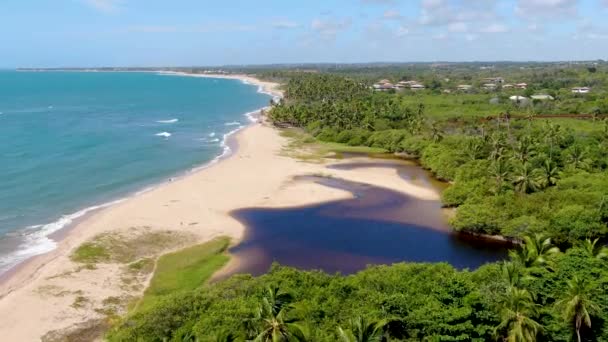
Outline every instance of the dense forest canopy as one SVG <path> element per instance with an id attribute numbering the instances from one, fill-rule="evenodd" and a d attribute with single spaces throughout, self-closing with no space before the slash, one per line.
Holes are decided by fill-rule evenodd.
<path id="1" fill-rule="evenodd" d="M 378 147 L 414 158 L 441 179 L 451 182 L 442 197 L 444 205 L 454 210 L 451 226 L 462 232 L 505 236 L 520 242 L 505 262 L 488 264 L 476 270 L 459 271 L 446 264 L 418 264 L 410 263 L 371 267 L 354 275 L 346 276 L 301 271 L 276 265 L 268 274 L 255 278 L 245 274 L 166 298 L 153 307 L 132 314 L 122 320 L 109 335 L 110 341 L 490 341 L 608 341 L 608 250 L 604 246 L 608 232 L 608 123 L 602 119 L 603 108 L 592 115 L 585 111 L 604 102 L 607 75 L 603 63 L 580 65 L 549 64 L 498 65 L 489 69 L 480 69 L 478 64 L 463 64 L 449 67 L 415 65 L 411 67 L 387 66 L 326 67 L 322 70 L 262 70 L 264 77 L 285 80 L 285 97 L 273 105 L 268 117 L 278 126 L 298 126 L 319 140 L 358 146 Z M 453 80 L 468 80 L 471 84 L 498 72 L 514 80 L 526 80 L 533 88 L 554 91 L 556 104 L 537 102 L 522 106 L 505 101 L 502 91 L 471 93 L 443 93 Z M 395 81 L 414 78 L 421 82 L 438 79 L 439 88 L 419 91 L 376 92 L 369 86 L 380 77 Z M 568 91 L 574 85 L 594 86 L 593 93 L 580 96 Z"/>

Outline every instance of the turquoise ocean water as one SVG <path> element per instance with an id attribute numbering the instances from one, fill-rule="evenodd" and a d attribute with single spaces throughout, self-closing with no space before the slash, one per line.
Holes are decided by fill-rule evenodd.
<path id="1" fill-rule="evenodd" d="M 226 136 L 251 122 L 254 112 L 268 104 L 270 96 L 262 93 L 257 87 L 233 80 L 187 77 L 148 73 L 40 72 L 0 71 L 0 273 L 31 256 L 53 250 L 55 243 L 49 236 L 90 211 L 211 162 L 228 151 L 225 141 Z"/>

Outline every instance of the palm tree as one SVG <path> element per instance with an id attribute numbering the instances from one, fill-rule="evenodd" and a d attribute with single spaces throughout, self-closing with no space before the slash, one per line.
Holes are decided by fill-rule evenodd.
<path id="1" fill-rule="evenodd" d="M 291 302 L 293 298 L 290 294 L 283 292 L 277 287 L 268 287 L 267 292 L 256 312 L 254 321 L 259 324 L 259 332 L 257 336 L 254 340 L 256 342 L 284 342 L 298 340 L 298 337 L 304 335 L 299 326 L 293 323 L 295 320 L 286 319 L 287 311 L 291 306 Z"/>
<path id="2" fill-rule="evenodd" d="M 505 153 L 505 145 L 506 147 L 504 135 L 500 134 L 493 134 L 490 139 L 491 149 L 490 155 L 490 159 L 495 161 L 503 157 L 504 157 Z"/>
<path id="3" fill-rule="evenodd" d="M 484 145 L 483 141 L 479 138 L 473 137 L 475 138 L 471 138 L 466 141 L 466 150 L 465 152 L 468 157 L 471 161 L 475 160 L 483 156 L 484 149 Z"/>
<path id="4" fill-rule="evenodd" d="M 587 151 L 583 149 L 578 145 L 574 145 L 569 149 L 567 153 L 566 160 L 574 169 L 586 169 L 590 166 L 590 162 L 588 158 L 586 158 L 587 154 Z"/>
<path id="5" fill-rule="evenodd" d="M 533 236 L 528 235 L 523 237 L 524 243 L 519 249 L 510 251 L 509 254 L 512 260 L 525 268 L 535 268 L 548 265 L 550 256 L 559 253 L 560 251 L 558 247 L 553 246 L 551 239 L 541 234 L 537 234 Z"/>
<path id="6" fill-rule="evenodd" d="M 565 296 L 555 304 L 557 309 L 563 312 L 563 316 L 565 320 L 572 324 L 575 329 L 578 341 L 581 342 L 581 336 L 580 331 L 583 326 L 591 328 L 592 323 L 590 313 L 598 309 L 598 305 L 589 298 L 589 294 L 591 291 L 591 287 L 590 283 L 574 275 L 573 279 L 567 282 L 568 290 Z"/>
<path id="7" fill-rule="evenodd" d="M 533 168 L 530 164 L 526 162 L 521 164 L 515 171 L 512 181 L 514 182 L 515 190 L 521 193 L 530 193 L 535 191 L 539 189 L 541 185 L 541 181 L 540 176 L 538 170 Z"/>
<path id="8" fill-rule="evenodd" d="M 546 142 L 549 143 L 550 147 L 549 154 L 549 158 L 552 159 L 553 155 L 553 151 L 554 145 L 559 144 L 559 143 L 561 139 L 561 129 L 560 125 L 557 125 L 550 122 L 547 122 L 545 137 Z"/>
<path id="9" fill-rule="evenodd" d="M 541 183 L 543 187 L 547 187 L 555 185 L 559 179 L 559 170 L 557 166 L 548 158 L 544 160 L 544 161 L 539 170 L 540 170 L 539 174 L 540 174 L 542 178 Z"/>
<path id="10" fill-rule="evenodd" d="M 494 161 L 491 167 L 490 171 L 495 183 L 495 192 L 498 196 L 504 190 L 506 181 L 509 179 L 511 170 L 511 165 L 505 160 L 501 158 Z"/>
<path id="11" fill-rule="evenodd" d="M 505 298 L 501 302 L 501 311 L 500 309 L 501 323 L 495 329 L 495 333 L 504 332 L 503 340 L 511 342 L 523 342 L 536 341 L 536 337 L 543 327 L 533 319 L 538 315 L 538 305 L 534 303 L 533 296 L 527 290 L 514 287 L 510 287 L 507 291 Z"/>
<path id="12" fill-rule="evenodd" d="M 431 123 L 429 128 L 430 128 L 431 137 L 433 141 L 434 142 L 438 142 L 442 140 L 443 138 L 443 134 L 437 122 L 432 122 L 434 123 Z"/>
<path id="13" fill-rule="evenodd" d="M 598 243 L 599 239 L 592 240 L 588 239 L 581 243 L 581 248 L 592 258 L 601 259 L 608 258 L 608 248 Z"/>
<path id="14" fill-rule="evenodd" d="M 504 261 L 501 266 L 501 274 L 503 278 L 510 287 L 516 287 L 520 284 L 520 280 L 522 275 L 521 267 L 520 264 L 514 262 L 510 262 Z"/>
<path id="15" fill-rule="evenodd" d="M 346 331 L 339 327 L 338 332 L 339 340 L 343 342 L 381 342 L 384 332 L 384 328 L 387 323 L 386 321 L 369 321 L 362 317 L 358 317 L 350 321 L 351 329 Z"/>
<path id="16" fill-rule="evenodd" d="M 517 159 L 522 163 L 528 162 L 530 158 L 534 156 L 536 152 L 535 147 L 532 140 L 529 136 L 524 136 L 519 139 L 514 147 L 514 152 Z"/>

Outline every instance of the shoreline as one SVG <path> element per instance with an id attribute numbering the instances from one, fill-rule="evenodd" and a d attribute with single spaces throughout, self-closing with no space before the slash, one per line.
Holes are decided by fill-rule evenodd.
<path id="1" fill-rule="evenodd" d="M 136 241 L 141 234 L 154 233 L 179 238 L 179 243 L 148 251 L 145 257 L 155 259 L 168 252 L 202 243 L 220 236 L 231 237 L 233 245 L 243 238 L 245 227 L 230 215 L 233 210 L 251 206 L 274 207 L 290 207 L 349 198 L 352 194 L 343 190 L 328 188 L 318 184 L 294 181 L 297 176 L 323 173 L 348 180 L 392 188 L 398 191 L 427 200 L 439 200 L 438 193 L 405 181 L 393 170 L 372 167 L 354 170 L 339 170 L 327 169 L 324 164 L 304 163 L 283 153 L 289 139 L 280 135 L 277 129 L 261 122 L 255 122 L 230 136 L 227 141 L 234 150 L 224 158 L 201 169 L 193 170 L 174 180 L 160 184 L 152 189 L 132 196 L 117 204 L 95 211 L 64 232 L 64 236 L 54 251 L 34 257 L 23 263 L 0 285 L 0 330 L 8 340 L 33 341 L 52 331 L 57 332 L 93 320 L 107 319 L 103 313 L 105 301 L 119 299 L 125 304 L 120 310 L 125 310 L 129 300 L 141 296 L 149 281 L 151 274 L 140 275 L 127 285 L 124 281 L 128 264 L 116 262 L 99 263 L 90 267 L 73 261 L 70 256 L 76 248 L 102 234 L 117 234 L 122 239 Z M 272 84 L 270 89 L 276 90 L 276 84 Z M 85 305 L 77 305 L 85 298 Z M 38 322 L 34 327 L 27 322 Z"/>
<path id="2" fill-rule="evenodd" d="M 71 213 L 63 214 L 55 221 L 34 225 L 42 228 L 58 224 L 59 228 L 50 228 L 49 232 L 37 231 L 33 234 L 40 234 L 40 240 L 49 240 L 46 246 L 19 258 L 19 254 L 24 250 L 20 247 L 8 255 L 15 255 L 17 261 L 0 273 L 0 289 L 17 272 L 20 267 L 38 256 L 46 254 L 58 248 L 58 245 L 67 234 L 82 221 L 99 211 L 108 208 L 174 181 L 209 167 L 230 156 L 236 146 L 236 139 L 233 139 L 234 135 L 258 121 L 263 111 L 270 107 L 266 106 L 243 114 L 247 118 L 248 122 L 224 134 L 220 146 L 223 151 L 212 159 L 192 168 L 178 172 L 158 182 L 152 183 L 138 190 L 128 193 L 121 197 L 110 199 L 103 202 L 79 209 Z M 222 74 L 206 74 L 205 77 L 210 78 L 231 79 L 240 81 L 244 84 L 258 86 L 257 93 L 269 95 L 275 100 L 283 95 L 277 84 L 261 81 L 249 75 L 235 75 L 228 77 Z M 180 77 L 199 77 L 198 74 L 192 74 L 180 72 L 146 71 L 148 73 L 172 75 Z M 4 296 L 0 290 L 0 299 Z"/>

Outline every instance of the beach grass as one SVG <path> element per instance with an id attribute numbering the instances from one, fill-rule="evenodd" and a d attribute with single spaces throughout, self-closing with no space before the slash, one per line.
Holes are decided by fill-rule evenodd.
<path id="1" fill-rule="evenodd" d="M 186 234 L 181 234 L 170 231 L 153 231 L 145 227 L 136 227 L 123 231 L 99 234 L 90 240 L 77 247 L 72 253 L 70 257 L 72 261 L 88 265 L 93 265 L 99 263 L 118 263 L 125 264 L 132 263 L 142 258 L 155 255 L 161 251 L 177 247 L 187 242 L 190 237 Z"/>
<path id="2" fill-rule="evenodd" d="M 289 143 L 284 147 L 283 152 L 286 155 L 305 162 L 322 162 L 324 158 L 335 157 L 341 153 L 374 154 L 388 153 L 385 149 L 365 146 L 351 146 L 347 144 L 332 142 L 325 142 L 317 139 L 310 134 L 299 128 L 285 128 L 280 131 L 280 135 L 289 139 Z"/>
<path id="3" fill-rule="evenodd" d="M 228 262 L 229 256 L 225 253 L 230 243 L 230 239 L 226 237 L 220 237 L 208 242 L 161 256 L 157 261 L 155 270 L 149 286 L 145 291 L 143 297 L 136 305 L 133 311 L 141 310 L 149 307 L 165 296 L 185 291 L 196 289 L 207 281 L 218 270 Z"/>

